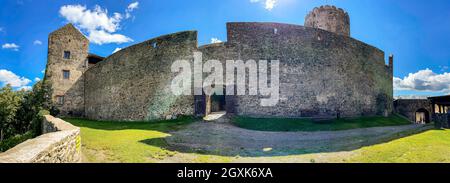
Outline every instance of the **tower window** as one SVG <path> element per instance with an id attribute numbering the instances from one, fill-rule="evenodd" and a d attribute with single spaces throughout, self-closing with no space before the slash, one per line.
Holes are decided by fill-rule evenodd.
<path id="1" fill-rule="evenodd" d="M 57 104 L 59 105 L 63 105 L 64 103 L 64 96 L 57 96 L 56 99 Z"/>
<path id="2" fill-rule="evenodd" d="M 68 70 L 63 70 L 63 79 L 70 79 L 70 71 Z"/>
<path id="3" fill-rule="evenodd" d="M 71 55 L 70 51 L 64 51 L 64 59 L 70 59 Z"/>

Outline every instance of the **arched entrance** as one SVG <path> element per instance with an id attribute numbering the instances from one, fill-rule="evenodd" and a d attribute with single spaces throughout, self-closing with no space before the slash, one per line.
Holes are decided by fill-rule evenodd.
<path id="1" fill-rule="evenodd" d="M 223 94 L 217 95 L 219 94 L 215 94 L 208 96 L 209 95 L 204 96 L 206 97 L 206 107 L 205 105 L 206 111 L 206 115 L 217 112 L 226 112 L 226 97 L 225 92 L 226 94 L 226 90 L 225 86 L 222 86 L 222 88 L 217 87 L 218 90 L 223 89 Z"/>
<path id="2" fill-rule="evenodd" d="M 227 107 L 229 100 L 229 96 L 226 96 L 226 86 L 223 86 L 223 94 L 217 95 L 218 94 L 210 95 L 206 95 L 203 91 L 203 95 L 196 95 L 194 96 L 195 104 L 195 115 L 200 117 L 204 117 L 209 115 L 212 113 L 226 113 L 228 112 L 233 113 L 233 111 L 229 111 Z M 216 88 L 218 90 L 222 88 Z"/>
<path id="3" fill-rule="evenodd" d="M 415 122 L 418 124 L 425 124 L 430 123 L 430 115 L 428 111 L 426 109 L 422 108 L 420 109 L 418 109 L 415 113 Z"/>

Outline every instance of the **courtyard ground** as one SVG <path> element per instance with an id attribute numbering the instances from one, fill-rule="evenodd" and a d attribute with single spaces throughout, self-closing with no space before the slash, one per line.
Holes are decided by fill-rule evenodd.
<path id="1" fill-rule="evenodd" d="M 179 120 L 156 123 L 122 122 L 102 122 L 79 119 L 65 119 L 75 125 L 81 127 L 83 158 L 84 162 L 131 162 L 135 163 L 148 162 L 274 162 L 450 162 L 450 130 L 433 130 L 431 125 L 407 125 L 351 129 L 338 131 L 282 132 L 252 131 L 234 126 L 227 120 L 214 120 L 210 122 L 189 118 L 183 118 Z"/>

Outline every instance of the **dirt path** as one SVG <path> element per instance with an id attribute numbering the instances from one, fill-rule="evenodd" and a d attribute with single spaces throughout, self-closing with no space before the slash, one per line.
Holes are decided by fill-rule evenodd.
<path id="1" fill-rule="evenodd" d="M 339 131 L 309 132 L 267 132 L 247 130 L 232 125 L 225 120 L 221 122 L 200 122 L 189 125 L 187 128 L 180 131 L 172 132 L 170 137 L 165 139 L 173 151 L 175 150 L 184 154 L 194 152 L 209 155 L 216 155 L 236 157 L 246 157 L 247 160 L 254 161 L 254 158 L 273 156 L 286 156 L 288 162 L 290 155 L 302 155 L 336 153 L 336 152 L 347 153 L 365 146 L 381 143 L 429 129 L 429 126 L 417 125 L 412 125 L 385 127 L 380 127 Z"/>

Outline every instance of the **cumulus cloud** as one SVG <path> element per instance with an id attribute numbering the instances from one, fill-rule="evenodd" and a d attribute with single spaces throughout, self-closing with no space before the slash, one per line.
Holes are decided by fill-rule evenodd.
<path id="1" fill-rule="evenodd" d="M 40 40 L 36 40 L 32 43 L 35 45 L 42 45 L 42 42 Z"/>
<path id="2" fill-rule="evenodd" d="M 14 43 L 7 43 L 2 45 L 2 49 L 9 49 L 15 51 L 19 51 L 20 46 L 19 46 Z"/>
<path id="3" fill-rule="evenodd" d="M 222 43 L 222 41 L 217 38 L 211 38 L 211 43 Z"/>
<path id="4" fill-rule="evenodd" d="M 121 48 L 117 48 L 112 52 L 113 54 L 121 50 L 123 49 Z"/>
<path id="5" fill-rule="evenodd" d="M 3 69 L 1 70 L 0 71 L 0 82 L 2 85 L 6 85 L 9 84 L 14 88 L 18 88 L 20 89 L 27 88 L 29 83 L 33 82 L 31 80 L 24 77 L 21 77 L 10 71 Z"/>
<path id="6" fill-rule="evenodd" d="M 118 44 L 125 43 L 133 41 L 132 39 L 126 36 L 119 34 L 112 34 L 107 32 L 103 30 L 93 30 L 95 31 L 91 31 L 89 36 L 89 40 L 97 44 L 101 45 L 103 44 L 116 43 Z"/>
<path id="7" fill-rule="evenodd" d="M 72 23 L 81 29 L 87 32 L 89 40 L 94 43 L 100 45 L 104 44 L 115 43 L 119 44 L 133 41 L 132 39 L 124 35 L 115 33 L 120 29 L 120 24 L 123 19 L 122 14 L 118 13 L 113 13 L 110 17 L 108 10 L 96 5 L 94 9 L 89 9 L 85 6 L 79 5 L 66 5 L 61 7 L 59 13 L 68 21 Z M 126 13 L 129 14 L 130 5 L 126 10 Z M 136 5 L 131 6 L 132 10 L 138 7 Z"/>
<path id="8" fill-rule="evenodd" d="M 36 82 L 42 81 L 41 80 L 41 79 L 37 77 L 33 80 Z"/>
<path id="9" fill-rule="evenodd" d="M 260 2 L 264 4 L 265 9 L 271 11 L 277 4 L 277 0 L 250 0 L 251 3 L 258 3 Z"/>
<path id="10" fill-rule="evenodd" d="M 429 69 L 424 69 L 426 70 L 421 70 L 415 73 L 411 73 L 407 76 L 402 79 L 394 76 L 394 90 L 404 90 L 421 91 L 444 92 L 450 92 L 450 73 L 438 74 Z"/>

